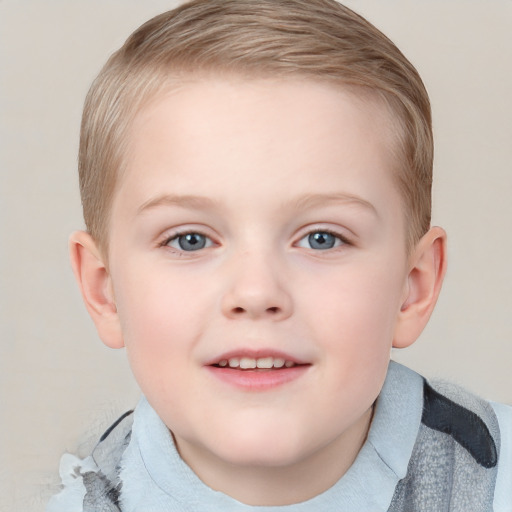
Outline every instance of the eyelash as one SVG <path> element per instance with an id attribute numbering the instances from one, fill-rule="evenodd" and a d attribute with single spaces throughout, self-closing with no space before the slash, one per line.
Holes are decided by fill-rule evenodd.
<path id="1" fill-rule="evenodd" d="M 202 232 L 198 230 L 185 230 L 181 231 L 178 231 L 167 237 L 159 244 L 162 247 L 166 247 L 180 254 L 197 252 L 201 249 L 211 247 L 214 243 L 211 237 Z M 206 247 L 202 247 L 195 251 L 188 251 L 181 248 L 175 248 L 169 245 L 172 241 L 177 240 L 188 235 L 197 235 L 206 239 L 209 243 Z"/>
<path id="2" fill-rule="evenodd" d="M 185 230 L 176 232 L 164 239 L 159 245 L 162 247 L 166 247 L 179 254 L 188 254 L 201 251 L 203 249 L 209 248 L 215 244 L 211 237 L 198 230 Z M 351 241 L 345 236 L 337 232 L 327 229 L 317 228 L 311 230 L 304 234 L 293 246 L 301 247 L 318 252 L 330 251 L 342 246 L 353 245 Z M 182 248 L 172 247 L 170 243 L 188 235 L 197 235 L 204 238 L 206 241 L 206 245 L 195 250 L 186 250 Z M 325 249 L 310 247 L 306 247 L 299 245 L 301 241 L 307 239 L 315 234 L 322 234 L 331 236 L 335 238 L 335 246 L 324 248 Z M 311 244 L 311 240 L 307 241 Z"/>
<path id="3" fill-rule="evenodd" d="M 315 249 L 310 247 L 307 249 L 313 250 L 316 252 L 330 251 L 339 248 L 340 246 L 353 245 L 349 239 L 345 236 L 340 233 L 333 230 L 322 228 L 316 228 L 309 231 L 303 235 L 295 245 L 308 238 L 315 234 L 325 234 L 334 237 L 337 241 L 342 242 L 337 245 L 323 249 Z"/>

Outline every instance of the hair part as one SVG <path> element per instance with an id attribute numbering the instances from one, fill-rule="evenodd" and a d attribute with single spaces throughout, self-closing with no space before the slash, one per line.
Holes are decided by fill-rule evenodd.
<path id="1" fill-rule="evenodd" d="M 152 98 L 171 84 L 206 73 L 261 77 L 309 79 L 362 88 L 382 98 L 393 115 L 392 127 L 397 141 L 397 170 L 395 178 L 403 201 L 407 224 L 406 240 L 408 251 L 430 227 L 433 144 L 431 113 L 428 95 L 418 72 L 392 42 L 374 26 L 353 11 L 333 0 L 193 0 L 148 21 L 133 33 L 121 48 L 111 56 L 92 85 L 86 99 L 81 128 L 79 159 L 80 190 L 86 227 L 106 256 L 108 249 L 108 235 L 110 212 L 117 185 L 122 175 L 128 150 L 128 131 L 136 114 Z"/>

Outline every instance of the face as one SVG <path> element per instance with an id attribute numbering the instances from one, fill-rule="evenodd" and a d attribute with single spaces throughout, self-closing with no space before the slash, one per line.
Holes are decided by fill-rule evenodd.
<path id="1" fill-rule="evenodd" d="M 387 111 L 374 100 L 359 98 L 349 91 L 308 81 L 236 80 L 206 78 L 160 96 L 140 112 L 131 130 L 129 162 L 114 199 L 110 228 L 109 264 L 115 301 L 131 366 L 144 394 L 173 433 L 181 453 L 193 468 L 208 459 L 243 466 L 288 466 L 315 456 L 339 446 L 350 431 L 367 429 L 367 415 L 383 384 L 399 312 L 404 299 L 407 276 L 404 217 L 394 178 L 393 142 Z"/>

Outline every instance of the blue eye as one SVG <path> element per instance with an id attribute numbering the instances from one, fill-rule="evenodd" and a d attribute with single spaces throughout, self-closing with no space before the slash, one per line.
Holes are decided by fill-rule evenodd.
<path id="1" fill-rule="evenodd" d="M 315 231 L 310 233 L 304 237 L 299 241 L 298 246 L 317 250 L 327 250 L 342 245 L 347 242 L 339 236 L 337 236 L 332 233 L 325 231 Z"/>
<path id="2" fill-rule="evenodd" d="M 201 249 L 212 246 L 212 241 L 206 236 L 199 233 L 191 232 L 189 233 L 181 234 L 173 238 L 165 244 L 173 248 L 188 252 L 201 250 Z"/>

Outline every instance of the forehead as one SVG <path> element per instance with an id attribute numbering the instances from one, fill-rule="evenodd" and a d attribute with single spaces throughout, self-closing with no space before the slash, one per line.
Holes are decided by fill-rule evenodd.
<path id="1" fill-rule="evenodd" d="M 256 197 L 258 192 L 281 202 L 307 192 L 330 193 L 335 186 L 344 192 L 374 201 L 383 195 L 394 193 L 395 143 L 394 124 L 385 103 L 374 95 L 358 89 L 306 80 L 282 80 L 208 77 L 186 81 L 156 96 L 139 111 L 130 129 L 126 169 L 114 201 L 122 195 L 124 203 L 130 198 L 135 208 L 161 194 L 201 194 L 221 202 L 238 198 L 243 206 L 245 191 Z M 343 183 L 335 184 L 337 178 L 343 178 Z"/>

